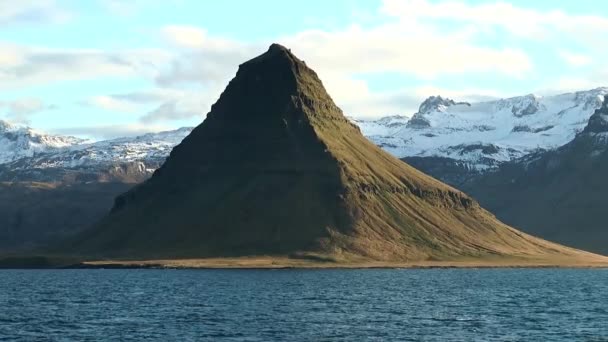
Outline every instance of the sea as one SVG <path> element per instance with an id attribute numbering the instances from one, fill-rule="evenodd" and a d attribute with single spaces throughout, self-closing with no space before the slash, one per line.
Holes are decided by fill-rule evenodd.
<path id="1" fill-rule="evenodd" d="M 353 269 L 215 270 L 135 269 L 67 269 L 63 270 L 0 270 L 0 341 L 536 341 L 608 341 L 608 269 Z"/>

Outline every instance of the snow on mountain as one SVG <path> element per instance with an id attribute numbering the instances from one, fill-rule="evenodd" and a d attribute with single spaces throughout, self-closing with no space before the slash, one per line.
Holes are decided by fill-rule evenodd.
<path id="1" fill-rule="evenodd" d="M 40 153 L 55 151 L 64 148 L 81 144 L 84 140 L 75 137 L 50 135 L 38 132 L 28 127 L 16 125 L 0 120 L 0 164 L 11 162 L 18 159 L 26 157 L 31 157 Z"/>
<path id="2" fill-rule="evenodd" d="M 406 116 L 395 115 L 393 116 L 388 116 L 375 120 L 356 119 L 356 118 L 349 117 L 349 120 L 358 125 L 360 128 L 365 130 L 363 133 L 367 136 L 389 136 L 397 132 L 406 126 L 410 118 Z"/>
<path id="3" fill-rule="evenodd" d="M 398 157 L 433 157 L 448 158 L 464 165 L 468 169 L 480 171 L 496 167 L 500 164 L 537 151 L 553 149 L 566 144 L 585 128 L 595 110 L 601 107 L 604 94 L 608 96 L 608 88 L 599 88 L 591 90 L 544 97 L 532 95 L 475 103 L 458 102 L 439 96 L 430 97 L 421 104 L 419 111 L 411 117 L 396 115 L 374 120 L 349 118 L 361 128 L 361 132 L 381 147 Z M 0 120 L 0 162 L 5 168 L 15 171 L 29 169 L 90 168 L 133 162 L 145 162 L 140 167 L 149 173 L 166 158 L 174 146 L 178 144 L 191 132 L 192 128 L 182 128 L 177 130 L 89 143 L 82 139 L 44 134 L 27 127 L 14 126 Z"/>
<path id="4" fill-rule="evenodd" d="M 604 95 L 608 94 L 608 88 L 598 88 L 593 90 L 542 97 L 534 95 L 530 95 L 477 103 L 457 103 L 452 100 L 439 97 L 432 97 L 423 102 L 419 110 L 405 125 L 401 125 L 396 129 L 381 126 L 382 119 L 374 121 L 355 121 L 360 127 L 363 133 L 380 146 L 398 157 L 440 157 L 449 158 L 468 163 L 474 169 L 481 170 L 492 168 L 503 162 L 515 159 L 535 151 L 554 149 L 571 141 L 575 135 L 584 129 L 594 111 L 601 106 Z"/>
<path id="5" fill-rule="evenodd" d="M 12 170 L 24 169 L 67 168 L 90 167 L 112 164 L 139 161 L 147 161 L 162 162 L 169 154 L 174 146 L 178 144 L 191 132 L 192 128 L 182 128 L 177 130 L 157 133 L 151 133 L 135 137 L 121 138 L 90 143 L 79 143 L 42 151 L 11 162 L 10 166 Z"/>

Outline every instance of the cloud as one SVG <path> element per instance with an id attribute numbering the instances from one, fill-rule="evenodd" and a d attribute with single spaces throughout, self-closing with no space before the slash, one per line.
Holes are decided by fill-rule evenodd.
<path id="1" fill-rule="evenodd" d="M 28 123 L 31 116 L 42 111 L 55 109 L 58 108 L 54 105 L 50 105 L 46 104 L 41 100 L 37 98 L 24 98 L 16 100 L 0 102 L 0 110 L 4 109 L 6 118 L 13 122 L 22 123 Z"/>
<path id="2" fill-rule="evenodd" d="M 92 79 L 106 77 L 146 77 L 151 78 L 158 74 L 160 69 L 168 63 L 172 55 L 168 52 L 158 49 L 139 49 L 116 51 L 107 51 L 92 49 L 53 49 L 25 46 L 0 42 L 0 49 L 5 57 L 0 57 L 0 89 L 14 89 L 20 87 L 52 83 L 58 81 Z"/>
<path id="3" fill-rule="evenodd" d="M 148 124 L 135 123 L 131 124 L 109 125 L 83 126 L 78 126 L 68 127 L 50 130 L 50 133 L 64 135 L 71 135 L 94 140 L 102 140 L 115 138 L 136 136 L 152 132 L 164 131 L 173 129 L 172 127 L 163 125 L 154 125 Z"/>
<path id="4" fill-rule="evenodd" d="M 155 88 L 150 90 L 127 93 L 95 96 L 80 103 L 84 105 L 92 106 L 109 111 L 117 112 L 140 113 L 146 112 L 146 107 L 155 106 L 140 117 L 139 121 L 143 123 L 154 123 L 164 121 L 171 121 L 187 119 L 195 117 L 202 117 L 208 110 L 215 98 L 201 94 L 197 91 L 190 90 L 161 88 Z"/>
<path id="5" fill-rule="evenodd" d="M 206 35 L 207 35 L 206 31 L 200 28 L 191 26 L 175 25 L 169 25 L 162 28 L 161 31 L 166 40 L 176 45 L 181 47 L 192 48 L 200 48 L 204 47 Z"/>
<path id="6" fill-rule="evenodd" d="M 140 122 L 146 123 L 164 121 L 176 120 L 189 119 L 203 114 L 198 110 L 191 108 L 181 106 L 175 101 L 171 101 L 162 104 L 152 111 L 145 115 L 140 118 Z"/>
<path id="7" fill-rule="evenodd" d="M 113 99 L 120 101 L 125 101 L 129 102 L 133 104 L 146 104 L 162 102 L 176 99 L 181 97 L 185 95 L 188 91 L 183 90 L 164 88 L 157 88 L 149 90 L 132 92 L 128 93 L 108 95 Z"/>
<path id="8" fill-rule="evenodd" d="M 448 74 L 487 73 L 500 74 L 504 77 L 521 77 L 532 69 L 532 62 L 523 51 L 513 48 L 493 48 L 477 46 L 471 42 L 471 31 L 466 29 L 447 32 L 423 25 L 403 23 L 383 23 L 367 29 L 354 26 L 332 31 L 310 30 L 279 38 L 279 42 L 289 47 L 319 73 L 326 86 L 338 104 L 349 114 L 372 116 L 384 115 L 388 113 L 406 113 L 419 105 L 419 96 L 409 95 L 398 90 L 381 93 L 370 90 L 366 81 L 355 75 L 371 75 L 381 73 L 395 73 L 429 79 L 435 79 Z M 210 92 L 217 95 L 235 73 L 237 65 L 266 50 L 269 42 L 246 43 L 209 35 L 204 29 L 190 26 L 165 26 L 160 33 L 162 38 L 180 51 L 172 61 L 169 67 L 163 70 L 155 80 L 159 87 L 177 87 L 194 84 L 205 89 L 214 89 Z M 170 117 L 162 114 L 173 113 L 175 117 L 187 116 L 188 111 L 175 111 L 171 103 L 167 102 L 155 112 L 148 115 L 144 119 Z"/>
<path id="9" fill-rule="evenodd" d="M 70 13 L 63 9 L 59 8 L 55 1 L 51 0 L 0 0 L 0 27 L 17 25 L 54 23 L 63 22 L 70 18 Z"/>
<path id="10" fill-rule="evenodd" d="M 138 109 L 134 104 L 129 101 L 118 99 L 111 96 L 101 95 L 97 96 L 94 96 L 80 103 L 84 105 L 103 109 L 108 111 L 117 112 L 125 112 L 130 113 L 134 112 Z"/>
<path id="11" fill-rule="evenodd" d="M 161 35 L 166 42 L 179 49 L 173 60 L 169 63 L 168 67 L 162 70 L 155 80 L 158 85 L 164 87 L 173 87 L 182 85 L 193 84 L 206 86 L 211 85 L 225 84 L 236 71 L 236 66 L 263 50 L 263 44 L 256 43 L 250 44 L 234 40 L 209 36 L 204 29 L 191 26 L 183 26 L 169 25 L 161 29 Z"/>
<path id="12" fill-rule="evenodd" d="M 559 54 L 560 57 L 569 64 L 573 66 L 578 67 L 589 65 L 592 61 L 591 57 L 581 54 L 579 54 L 567 51 L 560 51 Z"/>
<path id="13" fill-rule="evenodd" d="M 608 68 L 600 69 L 594 71 L 590 74 L 584 74 L 579 77 L 560 77 L 548 87 L 539 91 L 538 93 L 545 94 L 555 94 L 567 92 L 571 92 L 608 86 Z"/>
<path id="14" fill-rule="evenodd" d="M 115 15 L 128 17 L 136 14 L 142 11 L 143 9 L 151 7 L 157 7 L 161 5 L 165 5 L 176 6 L 181 5 L 183 1 L 179 0 L 97 0 L 106 10 Z"/>
<path id="15" fill-rule="evenodd" d="M 384 14 L 398 18 L 402 21 L 415 20 L 443 20 L 471 24 L 483 29 L 501 29 L 520 38 L 533 39 L 542 39 L 557 34 L 568 33 L 573 34 L 592 33 L 599 34 L 608 30 L 608 18 L 594 15 L 571 15 L 559 10 L 540 11 L 523 7 L 519 7 L 503 1 L 489 2 L 472 4 L 461 1 L 446 1 L 432 2 L 425 0 L 384 0 L 381 10 Z"/>
<path id="16" fill-rule="evenodd" d="M 353 25 L 321 30 L 305 30 L 298 33 L 273 37 L 273 41 L 286 45 L 318 72 L 329 92 L 346 114 L 371 117 L 392 114 L 413 114 L 426 96 L 439 94 L 463 101 L 479 101 L 509 95 L 472 85 L 464 90 L 450 89 L 447 79 L 458 77 L 492 77 L 500 89 L 503 79 L 507 85 L 529 80 L 538 86 L 535 64 L 545 62 L 533 54 L 528 54 L 531 41 L 545 50 L 560 65 L 589 66 L 602 75 L 598 61 L 608 58 L 599 36 L 608 29 L 608 18 L 595 15 L 573 15 L 557 10 L 540 11 L 503 2 L 484 2 L 413 0 L 384 0 L 374 17 L 363 26 Z M 245 41 L 218 36 L 202 27 L 177 24 L 157 28 L 157 38 L 162 47 L 155 49 L 121 49 L 104 51 L 99 49 L 63 49 L 25 46 L 0 42 L 0 89 L 12 89 L 60 81 L 105 78 L 127 78 L 146 82 L 149 89 L 120 94 L 107 92 L 85 100 L 87 104 L 110 110 L 142 114 L 135 125 L 139 127 L 203 116 L 236 72 L 239 64 L 265 51 L 271 40 Z M 134 15 L 151 6 L 166 6 L 166 2 L 153 0 L 100 0 L 108 10 L 118 15 Z M 392 74 L 417 82 L 422 85 L 379 89 L 371 80 L 383 74 Z M 572 86 L 575 82 L 582 87 L 598 84 L 602 81 L 592 74 L 547 81 L 553 85 Z M 555 46 L 564 46 L 566 38 L 576 42 L 566 51 L 556 51 Z M 29 2 L 32 6 L 53 1 Z M 0 10 L 0 22 L 8 15 Z M 576 49 L 583 46 L 584 55 Z"/>
<path id="17" fill-rule="evenodd" d="M 532 68 L 532 63 L 523 51 L 512 48 L 492 48 L 477 46 L 471 43 L 464 32 L 454 32 L 450 34 L 420 27 L 414 27 L 391 24 L 367 30 L 356 27 L 352 27 L 342 31 L 329 32 L 319 31 L 307 31 L 282 40 L 298 55 L 323 70 L 347 73 L 385 73 L 389 72 L 413 75 L 424 78 L 435 78 L 441 75 L 452 74 L 479 73 L 496 72 L 508 77 L 519 77 Z"/>

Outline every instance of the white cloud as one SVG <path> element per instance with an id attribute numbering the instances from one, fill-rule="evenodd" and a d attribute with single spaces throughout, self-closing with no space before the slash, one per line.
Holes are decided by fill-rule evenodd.
<path id="1" fill-rule="evenodd" d="M 562 59 L 569 64 L 573 66 L 578 67 L 589 65 L 592 62 L 591 57 L 587 56 L 588 55 L 579 54 L 567 51 L 560 51 L 559 54 Z"/>
<path id="2" fill-rule="evenodd" d="M 168 64 L 172 55 L 168 52 L 158 49 L 137 49 L 131 50 L 107 51 L 91 49 L 54 49 L 26 46 L 0 42 L 0 49 L 4 57 L 0 57 L 0 89 L 12 89 L 27 86 L 52 83 L 56 81 L 92 79 L 102 77 L 114 76 L 119 77 L 146 77 L 150 78 L 160 73 L 160 69 Z"/>
<path id="3" fill-rule="evenodd" d="M 192 90 L 183 90 L 163 88 L 155 88 L 150 90 L 122 94 L 102 95 L 94 96 L 80 103 L 84 105 L 92 106 L 113 112 L 138 113 L 142 114 L 139 121 L 143 123 L 151 123 L 166 122 L 193 118 L 198 117 L 202 118 L 208 111 L 211 104 L 216 99 Z"/>
<path id="4" fill-rule="evenodd" d="M 131 113 L 137 111 L 137 106 L 129 101 L 118 99 L 111 96 L 99 95 L 100 96 L 95 96 L 83 102 L 82 104 L 99 108 L 109 111 L 116 112 L 124 112 Z"/>
<path id="5" fill-rule="evenodd" d="M 397 17 L 403 21 L 427 19 L 439 19 L 473 24 L 481 28 L 502 29 L 521 38 L 542 39 L 550 35 L 565 33 L 580 34 L 584 32 L 599 34 L 608 30 L 608 18 L 594 15 L 571 15 L 559 10 L 539 11 L 514 5 L 503 1 L 489 2 L 483 2 L 476 4 L 471 4 L 461 1 L 449 1 L 431 2 L 427 0 L 384 0 L 382 10 L 385 14 Z"/>
<path id="6" fill-rule="evenodd" d="M 201 48 L 205 44 L 206 36 L 206 31 L 202 29 L 197 27 L 176 25 L 168 25 L 161 29 L 162 33 L 167 40 L 172 43 L 178 46 L 190 48 Z"/>
<path id="7" fill-rule="evenodd" d="M 478 46 L 470 42 L 468 29 L 447 33 L 420 25 L 400 24 L 385 24 L 372 29 L 364 30 L 355 26 L 342 31 L 327 32 L 323 31 L 305 31 L 293 37 L 286 37 L 280 40 L 292 48 L 297 54 L 322 70 L 349 73 L 374 73 L 389 72 L 410 74 L 425 78 L 435 78 L 441 75 L 480 72 L 497 72 L 507 76 L 520 77 L 532 68 L 532 63 L 523 51 L 513 48 L 493 48 Z"/>
<path id="8" fill-rule="evenodd" d="M 50 133 L 56 134 L 77 136 L 81 138 L 96 140 L 110 139 L 120 137 L 128 137 L 141 135 L 146 133 L 163 131 L 175 129 L 169 126 L 152 124 L 133 123 L 131 124 L 109 125 L 83 126 L 76 126 L 54 129 L 49 130 Z"/>
<path id="9" fill-rule="evenodd" d="M 371 91 L 365 81 L 353 75 L 359 74 L 398 73 L 432 79 L 448 74 L 485 73 L 498 73 L 506 77 L 520 77 L 532 69 L 532 63 L 522 51 L 508 48 L 498 49 L 476 46 L 469 41 L 470 30 L 466 29 L 448 34 L 423 25 L 385 24 L 366 30 L 356 26 L 336 31 L 311 30 L 278 39 L 318 72 L 329 92 L 347 114 L 374 116 L 396 113 L 404 114 L 419 105 L 419 96 L 411 96 L 398 90 L 382 93 Z M 209 36 L 204 30 L 195 27 L 167 26 L 161 31 L 162 37 L 174 45 L 184 49 L 156 79 L 158 85 L 165 87 L 178 87 L 185 84 L 193 84 L 213 89 L 212 93 L 218 95 L 237 70 L 237 65 L 263 52 L 269 43 L 258 42 L 251 44 Z M 161 109 L 165 112 L 173 107 L 167 101 Z M 165 117 L 165 115 L 154 115 L 150 117 Z"/>
<path id="10" fill-rule="evenodd" d="M 17 100 L 0 102 L 0 113 L 4 111 L 6 118 L 13 122 L 22 123 L 28 123 L 31 116 L 42 111 L 56 108 L 56 106 L 46 104 L 41 100 L 37 98 L 23 98 Z"/>
<path id="11" fill-rule="evenodd" d="M 165 121 L 169 121 L 187 119 L 199 116 L 202 118 L 204 115 L 202 111 L 203 104 L 199 103 L 186 103 L 175 101 L 169 101 L 162 104 L 155 109 L 149 112 L 140 118 L 141 123 L 151 123 Z"/>
<path id="12" fill-rule="evenodd" d="M 378 116 L 389 114 L 412 114 L 425 97 L 438 94 L 465 101 L 475 101 L 513 95 L 482 89 L 483 85 L 470 85 L 468 90 L 455 90 L 445 86 L 442 77 L 453 75 L 473 78 L 491 76 L 499 88 L 501 80 L 518 81 L 538 78 L 533 60 L 522 42 L 544 44 L 546 51 L 556 51 L 564 39 L 573 39 L 585 47 L 585 55 L 578 53 L 574 45 L 567 51 L 559 51 L 559 55 L 565 62 L 575 66 L 592 65 L 607 55 L 599 36 L 608 30 L 608 17 L 573 15 L 556 10 L 539 11 L 503 2 L 483 2 L 412 0 L 385 0 L 377 14 L 385 21 L 368 21 L 364 27 L 355 25 L 329 30 L 310 30 L 274 38 L 290 48 L 318 72 L 332 97 L 350 115 Z M 246 42 L 217 36 L 200 27 L 175 24 L 159 28 L 158 36 L 165 46 L 158 49 L 121 49 L 114 51 L 75 49 L 51 49 L 0 43 L 0 89 L 11 89 L 39 84 L 47 84 L 60 80 L 78 80 L 105 77 L 121 77 L 147 81 L 154 89 L 114 95 L 111 89 L 105 94 L 89 99 L 89 103 L 109 110 L 143 114 L 137 125 L 203 116 L 236 72 L 239 64 L 263 52 L 271 41 Z M 366 77 L 385 73 L 414 79 L 422 85 L 379 91 L 365 81 Z M 120 15 L 133 15 L 141 8 L 165 2 L 155 1 L 100 0 L 112 11 Z M 590 87 L 603 81 L 592 75 L 581 75 L 579 80 L 566 77 L 550 85 Z M 7 14 L 1 13 L 0 25 Z M 532 89 L 521 89 L 522 94 Z M 48 0 L 37 3 L 53 3 Z"/>
<path id="13" fill-rule="evenodd" d="M 70 13 L 58 6 L 54 0 L 0 0 L 0 27 L 12 25 L 33 24 L 39 24 L 63 22 L 70 18 Z"/>
<path id="14" fill-rule="evenodd" d="M 182 4 L 184 2 L 181 0 L 98 0 L 99 3 L 112 14 L 120 16 L 132 16 L 145 9 L 151 7 L 158 7 L 164 5 L 172 6 L 171 8 Z"/>
<path id="15" fill-rule="evenodd" d="M 608 86 L 608 70 L 604 70 L 602 71 L 598 71 L 597 75 L 587 75 L 588 77 L 583 76 L 578 78 L 568 77 L 561 77 L 549 87 L 538 92 L 544 94 L 553 94 L 591 89 Z"/>

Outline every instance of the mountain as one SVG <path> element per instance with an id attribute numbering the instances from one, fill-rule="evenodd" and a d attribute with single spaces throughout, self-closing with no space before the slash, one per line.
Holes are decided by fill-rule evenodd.
<path id="1" fill-rule="evenodd" d="M 459 258 L 541 260 L 550 262 L 557 259 L 582 260 L 590 255 L 547 242 L 519 232 L 501 223 L 468 196 L 418 171 L 382 150 L 364 137 L 358 127 L 345 118 L 326 91 L 316 73 L 284 47 L 274 44 L 265 53 L 243 64 L 202 123 L 173 150 L 165 162 L 150 179 L 117 198 L 111 213 L 92 229 L 69 243 L 70 250 L 89 256 L 129 258 L 166 258 L 268 255 L 292 255 L 296 253 L 312 253 L 339 260 L 356 260 L 363 258 L 377 260 L 453 260 Z"/>
<path id="2" fill-rule="evenodd" d="M 591 90 L 543 97 L 532 95 L 475 103 L 458 102 L 439 96 L 432 96 L 422 102 L 417 113 L 411 117 L 400 115 L 389 116 L 374 120 L 348 118 L 360 127 L 363 134 L 384 149 L 419 169 L 453 185 L 459 186 L 469 179 L 508 162 L 539 151 L 552 150 L 569 142 L 584 128 L 595 109 L 599 108 L 603 94 L 608 94 L 608 88 L 598 88 Z M 192 128 L 182 128 L 178 130 L 90 143 L 81 139 L 43 134 L 26 127 L 19 127 L 0 121 L 0 181 L 28 181 L 45 182 L 76 178 L 75 173 L 81 179 L 120 179 L 123 173 L 111 171 L 123 168 L 138 170 L 138 178 L 132 174 L 126 178 L 142 180 L 148 177 L 165 159 L 173 147 L 191 132 Z"/>
<path id="3" fill-rule="evenodd" d="M 69 184 L 47 183 L 32 183 L 24 182 L 14 183 L 0 182 L 0 252 L 16 252 L 44 246 L 54 241 L 59 241 L 79 232 L 104 216 L 111 208 L 114 198 L 119 194 L 129 189 L 133 184 L 116 182 L 106 183 L 79 183 Z"/>
<path id="4" fill-rule="evenodd" d="M 570 142 L 555 150 L 539 152 L 506 164 L 464 185 L 464 189 L 505 222 L 531 233 L 578 248 L 583 248 L 608 255 L 608 226 L 606 222 L 604 201 L 608 190 L 607 176 L 608 172 L 608 101 L 604 100 L 602 107 L 594 112 L 585 128 Z"/>
<path id="5" fill-rule="evenodd" d="M 458 186 L 469 179 L 497 167 L 502 164 L 539 151 L 555 149 L 569 142 L 584 128 L 594 111 L 601 106 L 603 96 L 608 94 L 608 88 L 598 88 L 591 90 L 543 97 L 532 95 L 475 103 L 458 102 L 438 96 L 430 97 L 421 104 L 419 110 L 408 122 L 401 121 L 396 125 L 382 125 L 383 119 L 375 121 L 358 121 L 363 133 L 381 147 L 423 171 L 451 184 Z"/>
<path id="6" fill-rule="evenodd" d="M 51 241 L 58 241 L 83 230 L 103 217 L 111 208 L 114 198 L 134 185 L 150 177 L 154 170 L 160 166 L 173 147 L 178 144 L 192 129 L 184 128 L 174 131 L 149 134 L 136 137 L 116 139 L 91 143 L 81 139 L 51 135 L 0 121 L 0 221 L 0 251 L 18 251 L 47 244 Z"/>
<path id="7" fill-rule="evenodd" d="M 76 181 L 107 181 L 140 182 L 149 177 L 164 161 L 173 147 L 189 134 L 192 128 L 183 128 L 172 131 L 146 134 L 141 136 L 109 140 L 90 143 L 75 138 L 46 135 L 41 133 L 36 136 L 38 141 L 52 141 L 53 145 L 47 143 L 44 148 L 18 148 L 14 145 L 6 149 L 4 155 L 5 162 L 0 163 L 0 181 L 11 182 L 68 182 L 72 183 Z M 24 134 L 19 134 L 17 141 L 29 141 Z M 32 130 L 28 128 L 21 131 L 27 132 Z"/>
<path id="8" fill-rule="evenodd" d="M 63 148 L 80 144 L 84 140 L 73 137 L 50 135 L 38 132 L 30 128 L 11 124 L 5 121 L 0 120 L 0 164 L 11 162 L 24 157 L 30 157 L 38 153 L 49 152 Z"/>

